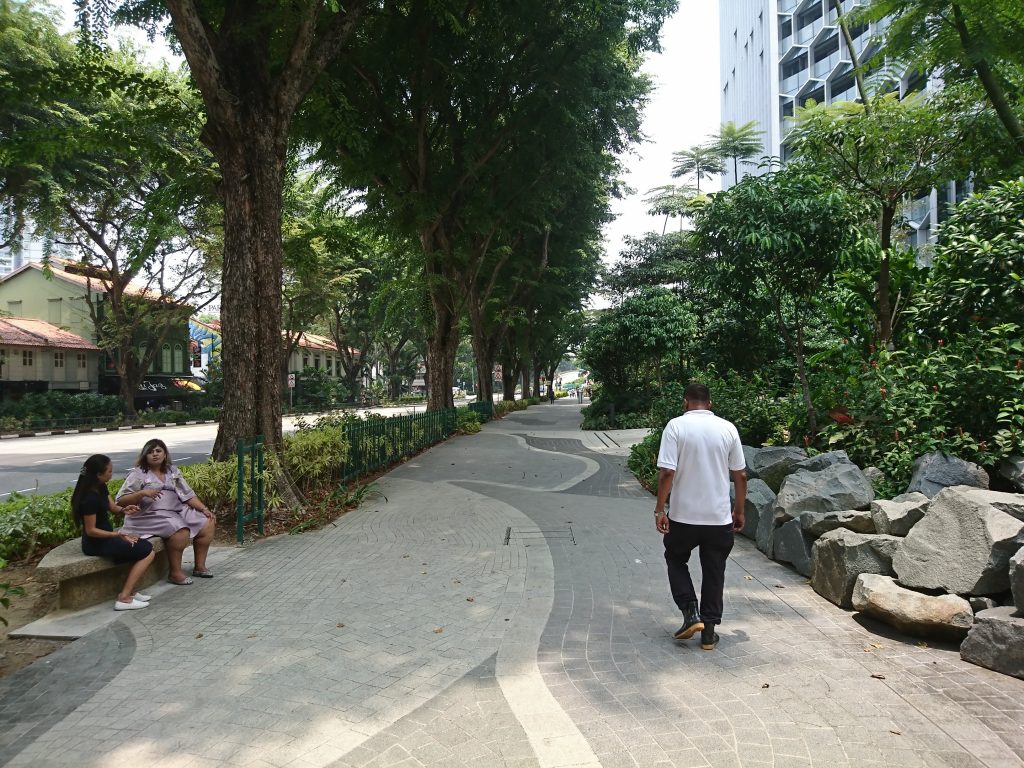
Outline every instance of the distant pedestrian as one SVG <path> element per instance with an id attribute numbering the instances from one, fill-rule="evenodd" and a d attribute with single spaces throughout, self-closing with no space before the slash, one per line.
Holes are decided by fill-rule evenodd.
<path id="1" fill-rule="evenodd" d="M 700 631 L 702 649 L 713 650 L 720 640 L 714 629 L 722 620 L 726 562 L 734 543 L 734 533 L 743 529 L 747 481 L 742 447 L 736 426 L 712 414 L 710 390 L 704 384 L 690 383 L 684 391 L 684 414 L 670 421 L 663 432 L 657 464 L 660 469 L 655 516 L 657 530 L 663 535 L 668 576 L 673 599 L 683 614 L 683 624 L 673 636 L 684 641 Z M 687 565 L 693 549 L 698 549 L 702 575 L 700 606 Z M 730 505 L 729 478 L 735 483 L 735 501 Z M 669 512 L 664 510 L 670 493 Z"/>
<path id="2" fill-rule="evenodd" d="M 576 395 L 578 403 L 582 404 L 583 400 L 583 390 L 582 385 L 576 387 Z"/>
<path id="3" fill-rule="evenodd" d="M 548 384 L 548 393 L 547 391 L 549 403 L 552 404 L 555 402 L 555 392 L 553 383 Z"/>

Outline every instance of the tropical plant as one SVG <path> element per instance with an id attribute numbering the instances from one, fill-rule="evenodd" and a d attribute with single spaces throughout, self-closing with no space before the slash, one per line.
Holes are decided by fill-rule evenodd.
<path id="1" fill-rule="evenodd" d="M 695 218 L 695 232 L 708 258 L 708 279 L 723 294 L 730 296 L 749 311 L 769 313 L 794 360 L 806 409 L 808 428 L 812 439 L 817 431 L 817 418 L 806 366 L 806 330 L 823 288 L 833 280 L 838 267 L 864 245 L 860 226 L 866 212 L 859 202 L 807 165 L 793 162 L 780 171 L 760 176 L 750 176 L 712 199 Z"/>
<path id="2" fill-rule="evenodd" d="M 701 181 L 722 174 L 724 170 L 724 161 L 720 146 L 716 147 L 705 145 L 695 145 L 687 149 L 673 153 L 673 160 L 675 164 L 672 170 L 672 177 L 676 178 L 692 176 L 695 180 L 696 192 L 701 192 Z"/>
<path id="3" fill-rule="evenodd" d="M 947 106 L 939 108 L 927 97 L 918 94 L 900 100 L 894 93 L 874 97 L 869 104 L 846 102 L 830 106 L 812 105 L 799 111 L 797 121 L 789 139 L 795 156 L 803 159 L 819 173 L 863 200 L 877 217 L 880 251 L 875 262 L 875 339 L 880 346 L 890 344 L 907 297 L 892 292 L 892 264 L 898 244 L 895 235 L 901 209 L 908 199 L 948 179 L 961 177 L 967 170 L 962 149 L 970 129 L 969 114 L 952 112 Z"/>
<path id="4" fill-rule="evenodd" d="M 1024 6 L 1016 0 L 872 0 L 867 9 L 857 15 L 860 20 L 885 21 L 884 45 L 876 57 L 899 61 L 920 72 L 942 70 L 944 78 L 953 80 L 969 76 L 976 77 L 1018 153 L 1024 155 L 1024 127 L 1020 118 L 1019 79 L 1024 69 L 1024 57 L 1020 43 L 1024 35 Z"/>
<path id="5" fill-rule="evenodd" d="M 1024 178 L 1000 184 L 973 196 L 958 206 L 941 228 L 932 266 L 920 297 L 909 314 L 916 327 L 934 339 L 951 337 L 954 333 L 963 333 L 977 327 L 984 328 L 1024 318 Z"/>
<path id="6" fill-rule="evenodd" d="M 758 129 L 756 121 L 751 121 L 739 126 L 730 121 L 722 124 L 718 132 L 714 134 L 708 147 L 711 152 L 724 160 L 731 160 L 733 168 L 733 183 L 740 182 L 739 169 L 740 162 L 745 163 L 763 151 L 762 131 Z"/>

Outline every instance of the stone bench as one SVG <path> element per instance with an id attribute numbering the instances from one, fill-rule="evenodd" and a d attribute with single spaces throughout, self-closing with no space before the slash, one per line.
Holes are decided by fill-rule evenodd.
<path id="1" fill-rule="evenodd" d="M 116 599 L 132 563 L 116 564 L 108 558 L 83 555 L 81 548 L 81 540 L 76 538 L 57 547 L 46 554 L 36 568 L 37 579 L 42 582 L 57 584 L 59 588 L 58 609 L 76 610 Z M 137 588 L 141 589 L 165 578 L 168 572 L 167 560 L 163 540 L 155 536 L 150 541 L 157 556 L 138 582 Z"/>

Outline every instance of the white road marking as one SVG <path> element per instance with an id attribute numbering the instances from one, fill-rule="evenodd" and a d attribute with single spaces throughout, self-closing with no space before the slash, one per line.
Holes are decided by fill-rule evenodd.
<path id="1" fill-rule="evenodd" d="M 24 493 L 36 491 L 36 487 L 31 488 L 23 489 L 13 492 L 8 492 L 0 493 L 0 497 L 11 495 L 13 493 Z"/>
<path id="2" fill-rule="evenodd" d="M 41 464 L 65 461 L 67 460 L 80 458 L 87 457 L 89 454 L 80 454 L 82 455 L 77 455 L 54 458 L 35 461 L 31 463 L 35 464 Z"/>

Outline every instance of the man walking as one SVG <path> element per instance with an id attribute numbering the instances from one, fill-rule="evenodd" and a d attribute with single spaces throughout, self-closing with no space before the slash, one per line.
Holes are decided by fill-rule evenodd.
<path id="1" fill-rule="evenodd" d="M 669 582 L 674 601 L 683 613 L 683 624 L 673 636 L 684 641 L 700 631 L 702 649 L 713 650 L 720 640 L 714 628 L 722 622 L 725 564 L 734 542 L 734 532 L 742 530 L 747 482 L 741 442 L 735 425 L 712 414 L 709 388 L 702 384 L 690 383 L 684 391 L 684 414 L 670 421 L 663 432 L 657 464 L 660 470 L 655 516 L 657 530 L 663 535 Z M 700 607 L 687 565 L 693 549 L 698 549 L 702 575 Z M 729 478 L 735 483 L 735 501 L 730 505 Z M 664 511 L 671 492 L 668 511 Z"/>

